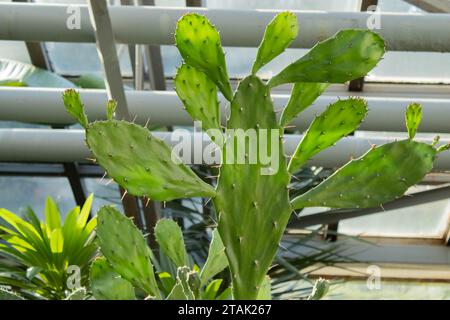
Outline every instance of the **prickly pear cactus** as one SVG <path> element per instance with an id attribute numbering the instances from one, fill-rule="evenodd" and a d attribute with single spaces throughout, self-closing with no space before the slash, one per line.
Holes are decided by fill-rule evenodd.
<path id="1" fill-rule="evenodd" d="M 333 103 L 311 123 L 289 163 L 284 154 L 281 134 L 285 126 L 324 92 L 330 83 L 343 83 L 366 75 L 381 59 L 385 51 L 384 40 L 374 32 L 366 30 L 343 30 L 312 48 L 309 53 L 284 69 L 266 83 L 256 75 L 259 69 L 286 49 L 298 33 L 298 18 L 291 13 L 283 12 L 276 16 L 267 27 L 250 75 L 242 79 L 233 94 L 227 73 L 225 58 L 218 32 L 206 17 L 196 14 L 187 14 L 178 21 L 175 36 L 176 45 L 184 60 L 175 77 L 176 91 L 193 120 L 203 121 L 205 129 L 221 129 L 220 115 L 217 100 L 217 87 L 230 103 L 230 117 L 227 121 L 224 135 L 215 143 L 222 149 L 222 161 L 217 186 L 213 188 L 202 181 L 186 166 L 170 162 L 170 150 L 161 141 L 157 141 L 147 130 L 136 125 L 112 119 L 114 105 L 108 104 L 107 121 L 89 123 L 78 96 L 71 91 L 65 94 L 64 101 L 68 111 L 86 128 L 87 142 L 97 160 L 118 183 L 132 194 L 162 200 L 197 196 L 213 198 L 218 220 L 218 230 L 222 241 L 213 243 L 210 250 L 211 257 L 199 276 L 180 266 L 170 298 L 191 299 L 196 295 L 189 280 L 203 285 L 215 274 L 227 266 L 222 256 L 225 251 L 232 277 L 234 299 L 269 298 L 270 281 L 266 276 L 292 211 L 309 206 L 324 206 L 342 208 L 358 208 L 377 206 L 401 196 L 408 188 L 421 180 L 432 168 L 437 153 L 449 149 L 450 145 L 438 147 L 413 141 L 421 116 L 420 106 L 416 105 L 409 107 L 406 116 L 409 139 L 373 148 L 360 158 L 351 161 L 315 188 L 293 199 L 289 199 L 288 185 L 291 179 L 290 175 L 305 165 L 309 159 L 358 128 L 367 111 L 366 103 L 360 99 L 351 98 Z M 292 95 L 280 119 L 276 118 L 270 89 L 285 83 L 293 83 Z M 165 251 L 180 264 L 185 260 L 184 255 L 175 254 L 174 249 L 182 246 L 178 236 L 177 247 L 163 245 Z M 105 231 L 101 236 L 113 240 L 119 229 L 113 225 L 109 231 Z M 138 281 L 139 273 L 128 274 L 117 272 L 132 283 Z M 236 132 L 253 133 L 255 139 L 243 140 Z M 132 262 L 128 257 L 127 261 L 118 260 L 116 264 Z M 213 281 L 206 291 L 211 290 L 217 283 Z"/>

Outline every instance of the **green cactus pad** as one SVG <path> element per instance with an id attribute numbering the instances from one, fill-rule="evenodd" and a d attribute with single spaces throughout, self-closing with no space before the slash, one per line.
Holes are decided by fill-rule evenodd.
<path id="1" fill-rule="evenodd" d="M 188 256 L 186 250 L 182 231 L 178 224 L 175 221 L 167 219 L 162 219 L 158 221 L 155 227 L 155 236 L 158 243 L 161 251 L 168 257 L 172 260 L 177 267 L 187 266 L 189 265 Z"/>
<path id="2" fill-rule="evenodd" d="M 233 95 L 227 72 L 225 57 L 221 44 L 219 33 L 206 17 L 195 13 L 190 13 L 183 16 L 177 23 L 175 34 L 175 41 L 178 49 L 185 62 L 203 72 L 217 85 L 227 100 L 231 101 Z"/>
<path id="3" fill-rule="evenodd" d="M 408 188 L 421 181 L 426 174 L 431 171 L 436 154 L 436 150 L 430 145 L 409 140 L 403 140 L 386 144 L 379 147 L 373 148 L 360 158 L 352 160 L 316 187 L 292 200 L 293 209 L 316 206 L 339 208 L 366 208 L 379 206 L 403 195 Z"/>
<path id="4" fill-rule="evenodd" d="M 160 293 L 156 281 L 151 260 L 151 255 L 150 250 L 143 236 L 130 219 L 123 215 L 111 206 L 103 206 L 98 213 L 98 219 L 97 234 L 102 252 L 115 271 L 125 279 L 132 283 L 134 287 L 137 287 L 154 297 L 160 298 Z"/>
<path id="5" fill-rule="evenodd" d="M 335 36 L 316 45 L 303 57 L 287 67 L 269 81 L 269 87 L 274 87 L 285 83 L 308 82 L 333 83 L 342 83 L 359 78 L 364 76 L 378 64 L 385 51 L 385 45 L 383 39 L 377 34 L 371 31 L 365 30 L 350 30 L 339 31 Z"/>
<path id="6" fill-rule="evenodd" d="M 114 100 L 109 100 L 106 107 L 106 112 L 107 120 L 112 120 L 114 117 L 115 111 L 117 107 L 117 102 Z"/>
<path id="7" fill-rule="evenodd" d="M 201 271 L 200 275 L 201 285 L 204 285 L 212 278 L 227 267 L 228 263 L 227 258 L 225 252 L 225 248 L 221 239 L 219 233 L 216 228 L 213 232 L 207 259 Z"/>
<path id="8" fill-rule="evenodd" d="M 172 154 L 171 149 L 161 140 L 151 135 L 150 131 L 143 127 L 123 121 L 111 120 L 94 122 L 89 125 L 86 130 L 87 142 L 99 164 L 103 167 L 112 178 L 132 195 L 149 197 L 155 200 L 166 201 L 179 198 L 202 197 L 213 197 L 215 193 L 214 189 L 197 177 L 193 171 L 181 162 L 179 158 Z M 177 160 L 179 164 L 174 163 L 173 159 Z"/>
<path id="9" fill-rule="evenodd" d="M 411 139 L 413 139 L 416 133 L 422 117 L 422 109 L 421 105 L 416 103 L 411 103 L 407 108 L 405 115 L 405 119 L 408 132 L 410 140 Z"/>
<path id="10" fill-rule="evenodd" d="M 217 98 L 217 86 L 210 80 L 206 74 L 189 65 L 183 64 L 178 70 L 175 79 L 175 83 L 176 91 L 186 110 L 193 119 L 202 122 L 202 127 L 205 131 L 209 129 L 217 129 L 221 130 L 220 121 L 219 104 Z"/>
<path id="11" fill-rule="evenodd" d="M 325 83 L 316 83 L 298 82 L 300 83 L 295 83 L 292 89 L 290 98 L 287 105 L 284 109 L 280 119 L 280 126 L 284 127 L 286 125 L 300 113 L 308 107 L 328 88 L 329 84 Z"/>
<path id="12" fill-rule="evenodd" d="M 340 100 L 332 104 L 319 116 L 313 121 L 298 146 L 288 166 L 288 171 L 292 173 L 299 169 L 312 157 L 323 150 L 331 146 L 345 136 L 356 130 L 364 118 L 367 112 L 367 106 L 364 100 L 356 98 L 352 98 L 345 100 Z"/>
<path id="13" fill-rule="evenodd" d="M 246 164 L 230 163 L 227 159 L 229 151 L 226 144 L 217 190 L 218 194 L 214 201 L 219 219 L 219 232 L 225 247 L 233 279 L 234 299 L 256 299 L 260 290 L 268 269 L 272 262 L 291 212 L 288 196 L 287 184 L 290 178 L 286 168 L 282 143 L 277 143 L 279 150 L 268 154 L 271 159 L 278 159 L 279 165 L 272 175 L 262 175 L 261 168 L 266 167 L 259 161 L 255 164 Z M 268 89 L 258 77 L 250 76 L 241 81 L 231 105 L 231 115 L 227 125 L 227 129 L 273 129 L 279 131 L 272 103 Z M 231 143 L 233 137 L 228 137 L 227 144 Z M 235 161 L 237 156 L 235 152 L 231 157 Z M 258 133 L 258 144 L 262 138 Z M 256 148 L 247 144 L 246 151 L 251 147 Z"/>
<path id="14" fill-rule="evenodd" d="M 276 15 L 272 21 L 267 26 L 261 43 L 258 50 L 257 57 L 252 68 L 252 74 L 256 74 L 260 68 L 285 51 L 297 36 L 298 32 L 298 21 L 296 15 L 290 12 L 283 12 Z"/>
<path id="15" fill-rule="evenodd" d="M 78 92 L 73 89 L 67 89 L 63 94 L 63 98 L 64 104 L 68 113 L 78 121 L 82 127 L 86 128 L 88 125 L 88 119 L 86 113 L 85 115 L 84 106 L 81 100 Z"/>
<path id="16" fill-rule="evenodd" d="M 104 257 L 100 257 L 92 262 L 90 272 L 90 277 L 91 289 L 95 298 L 98 300 L 136 300 L 134 289 L 130 282 L 124 279 L 112 268 Z"/>

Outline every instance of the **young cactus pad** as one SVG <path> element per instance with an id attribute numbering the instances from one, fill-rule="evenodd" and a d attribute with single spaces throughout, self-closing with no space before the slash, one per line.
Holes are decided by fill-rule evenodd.
<path id="1" fill-rule="evenodd" d="M 300 59 L 287 67 L 269 81 L 269 87 L 274 87 L 285 83 L 306 82 L 329 83 L 342 83 L 359 78 L 365 75 L 378 64 L 385 51 L 385 45 L 383 39 L 376 33 L 366 30 L 344 30 L 339 32 L 332 38 L 318 44 L 312 48 L 310 52 Z"/>
<path id="2" fill-rule="evenodd" d="M 217 98 L 217 87 L 204 73 L 188 65 L 184 64 L 178 69 L 175 79 L 176 92 L 182 101 L 188 113 L 194 120 L 201 121 L 204 130 L 213 129 L 220 129 L 220 123 L 219 104 Z"/>
<path id="3" fill-rule="evenodd" d="M 292 12 L 282 12 L 276 16 L 267 26 L 264 36 L 259 48 L 257 56 L 252 68 L 252 74 L 256 74 L 259 69 L 284 51 L 292 42 L 297 37 L 298 31 L 298 23 L 297 18 Z"/>
<path id="4" fill-rule="evenodd" d="M 359 99 L 351 98 L 346 100 L 340 100 L 332 104 L 320 115 L 314 119 L 297 148 L 289 164 L 288 170 L 292 173 L 300 169 L 306 162 L 310 158 L 321 151 L 331 146 L 343 137 L 349 134 L 357 129 L 367 113 L 366 101 Z"/>
<path id="5" fill-rule="evenodd" d="M 160 298 L 160 293 L 157 285 L 153 268 L 151 261 L 151 255 L 150 250 L 143 236 L 135 227 L 132 221 L 110 206 L 103 206 L 98 213 L 98 222 L 97 233 L 102 253 L 117 273 L 136 287 L 141 289 L 148 294 L 156 298 Z"/>
<path id="6" fill-rule="evenodd" d="M 341 83 L 364 76 L 379 62 L 384 53 L 384 41 L 376 33 L 366 30 L 345 30 L 317 45 L 306 55 L 287 67 L 266 84 L 255 75 L 258 70 L 286 48 L 296 35 L 296 17 L 290 13 L 280 13 L 269 25 L 259 48 L 252 74 L 241 80 L 236 91 L 232 92 L 218 32 L 206 18 L 197 14 L 186 14 L 179 20 L 175 34 L 176 44 L 184 60 L 175 80 L 178 94 L 192 118 L 205 122 L 207 128 L 218 128 L 220 116 L 217 106 L 216 85 L 230 103 L 231 114 L 226 124 L 225 139 L 222 147 L 222 165 L 215 189 L 200 180 L 186 167 L 169 162 L 169 150 L 162 141 L 148 142 L 153 139 L 147 130 L 136 125 L 112 120 L 86 124 L 87 141 L 97 160 L 121 186 L 138 195 L 149 195 L 160 200 L 199 196 L 212 198 L 218 218 L 218 234 L 214 235 L 208 260 L 198 278 L 196 273 L 179 267 L 177 283 L 169 298 L 191 299 L 196 291 L 186 290 L 188 280 L 190 289 L 208 282 L 213 275 L 226 267 L 223 251 L 226 255 L 233 283 L 233 298 L 238 299 L 255 299 L 269 296 L 267 272 L 270 267 L 292 211 L 296 209 L 314 205 L 344 208 L 378 206 L 401 195 L 431 170 L 436 153 L 445 150 L 450 146 L 435 147 L 411 139 L 390 143 L 371 150 L 361 158 L 350 162 L 315 188 L 290 201 L 288 189 L 292 173 L 304 165 L 307 160 L 356 129 L 368 110 L 364 101 L 352 98 L 334 103 L 315 119 L 300 143 L 288 169 L 279 133 L 283 134 L 283 127 L 310 105 L 327 87 L 329 83 Z M 269 89 L 284 83 L 294 83 L 292 96 L 278 123 Z M 98 234 L 106 243 L 110 243 L 117 234 L 123 234 L 128 220 L 123 217 L 125 226 L 120 231 L 116 225 Z M 233 130 L 255 130 L 255 139 L 240 144 Z M 79 113 L 81 101 L 75 104 L 69 99 L 65 99 L 68 111 L 80 121 L 85 121 Z M 135 246 L 127 249 L 127 260 L 116 258 L 113 265 L 129 264 L 137 258 Z M 140 269 L 130 274 L 118 273 L 133 284 L 139 276 L 144 279 L 151 274 Z M 163 247 L 179 265 L 185 259 L 182 252 L 174 253 L 174 247 Z M 262 145 L 266 147 L 266 160 L 254 154 Z M 408 128 L 417 128 L 419 119 L 415 116 L 408 123 Z M 149 257 L 143 252 L 144 261 L 134 261 L 141 266 L 149 266 Z M 140 287 L 152 291 L 154 282 L 139 283 Z M 103 254 L 107 257 L 115 248 L 111 246 Z M 141 241 L 142 234 L 128 241 Z"/>

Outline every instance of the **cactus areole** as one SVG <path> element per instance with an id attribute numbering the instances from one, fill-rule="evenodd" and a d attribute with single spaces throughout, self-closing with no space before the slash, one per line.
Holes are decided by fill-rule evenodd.
<path id="1" fill-rule="evenodd" d="M 195 175 L 189 167 L 181 163 L 173 164 L 168 146 L 153 136 L 146 128 L 111 117 L 112 107 L 108 108 L 108 120 L 89 123 L 78 95 L 73 91 L 67 91 L 64 96 L 67 109 L 86 129 L 86 140 L 95 158 L 113 179 L 132 194 L 162 201 L 191 197 L 205 197 L 213 199 L 218 220 L 218 230 L 224 246 L 232 278 L 233 294 L 234 299 L 257 299 L 265 284 L 266 274 L 272 263 L 282 236 L 293 210 L 311 206 L 325 206 L 343 208 L 374 207 L 402 196 L 408 188 L 421 180 L 432 168 L 436 154 L 449 148 L 444 146 L 437 149 L 432 145 L 412 141 L 420 120 L 420 106 L 409 107 L 406 119 L 410 135 L 408 139 L 373 148 L 360 158 L 351 161 L 315 188 L 291 200 L 288 188 L 292 174 L 305 166 L 310 158 L 357 129 L 367 113 L 366 102 L 361 99 L 351 98 L 333 103 L 310 124 L 290 161 L 284 155 L 282 137 L 284 127 L 304 110 L 332 83 L 343 83 L 366 75 L 381 59 L 385 51 L 384 41 L 380 36 L 370 30 L 342 30 L 333 37 L 314 46 L 309 53 L 284 69 L 266 83 L 257 76 L 259 69 L 285 50 L 298 34 L 298 19 L 293 13 L 282 12 L 271 21 L 266 30 L 250 75 L 241 80 L 233 93 L 218 32 L 205 16 L 193 13 L 184 15 L 178 22 L 175 33 L 175 42 L 184 60 L 175 78 L 176 91 L 186 110 L 194 120 L 201 121 L 206 129 L 222 130 L 217 95 L 219 90 L 229 102 L 231 113 L 227 120 L 223 139 L 220 144 L 222 160 L 217 184 L 214 189 Z M 270 90 L 283 83 L 293 83 L 292 95 L 280 119 L 276 118 Z M 254 131 L 253 139 L 243 143 L 234 135 L 235 130 Z M 271 162 L 257 154 L 264 147 Z"/>

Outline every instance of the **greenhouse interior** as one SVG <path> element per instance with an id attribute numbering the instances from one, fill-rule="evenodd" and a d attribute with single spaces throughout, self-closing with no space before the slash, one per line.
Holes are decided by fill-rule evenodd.
<path id="1" fill-rule="evenodd" d="M 450 300 L 450 110 L 450 42 L 450 0 L 15 0 L 0 0 L 0 275 L 0 300 Z"/>

